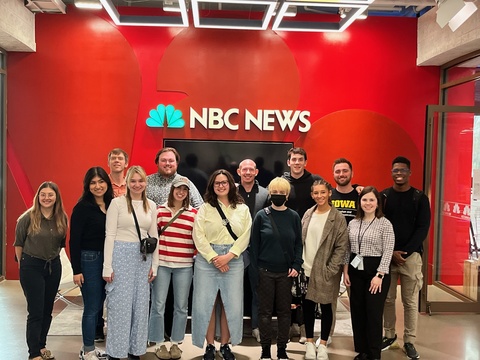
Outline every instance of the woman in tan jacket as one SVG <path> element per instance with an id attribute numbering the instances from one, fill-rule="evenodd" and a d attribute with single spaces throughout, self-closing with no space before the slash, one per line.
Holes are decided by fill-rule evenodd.
<path id="1" fill-rule="evenodd" d="M 348 235 L 346 222 L 344 216 L 331 205 L 331 185 L 324 180 L 318 180 L 313 183 L 311 195 L 317 204 L 305 212 L 302 221 L 303 259 L 303 268 L 308 281 L 308 287 L 303 303 L 306 336 L 307 338 L 305 360 L 328 360 L 328 355 L 326 347 L 333 321 L 332 303 L 337 301 L 340 286 L 342 265 L 348 245 Z M 316 302 L 320 304 L 322 314 L 320 346 L 316 349 L 313 337 L 314 333 L 315 313 Z"/>

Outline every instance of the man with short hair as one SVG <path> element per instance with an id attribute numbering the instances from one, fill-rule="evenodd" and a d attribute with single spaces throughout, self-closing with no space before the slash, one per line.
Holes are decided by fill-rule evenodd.
<path id="1" fill-rule="evenodd" d="M 347 222 L 347 224 L 353 219 L 354 219 L 357 213 L 358 193 L 357 189 L 353 186 L 351 182 L 353 175 L 353 170 L 351 162 L 344 158 L 337 158 L 333 164 L 333 174 L 334 180 L 337 184 L 336 188 L 332 190 L 332 205 L 344 215 Z"/>
<path id="2" fill-rule="evenodd" d="M 126 194 L 126 184 L 124 172 L 128 165 L 128 155 L 123 149 L 119 148 L 114 148 L 109 152 L 108 157 L 108 167 L 110 168 L 110 172 L 109 177 L 111 182 L 115 197 L 117 197 Z"/>
<path id="3" fill-rule="evenodd" d="M 249 208 L 252 219 L 253 220 L 257 212 L 268 206 L 268 196 L 269 194 L 267 189 L 259 185 L 258 181 L 255 179 L 259 172 L 254 161 L 250 159 L 245 159 L 239 163 L 237 173 L 240 177 L 240 182 L 238 185 L 238 192 L 243 198 L 246 204 Z M 250 282 L 252 297 L 251 319 L 252 335 L 259 343 L 260 341 L 260 333 L 258 327 L 258 301 L 256 287 L 255 288 L 257 272 L 249 265 L 246 270 L 248 273 L 248 278 Z M 244 257 L 246 255 L 244 251 Z"/>
<path id="4" fill-rule="evenodd" d="M 180 156 L 176 149 L 171 147 L 166 147 L 159 150 L 155 157 L 155 163 L 158 168 L 158 172 L 147 176 L 146 196 L 155 202 L 157 206 L 164 204 L 167 200 L 170 190 L 172 184 L 175 179 L 181 177 L 177 172 L 178 165 L 180 161 Z M 190 184 L 190 194 L 191 204 L 194 208 L 198 209 L 203 203 L 202 197 L 195 186 L 192 181 L 189 180 Z"/>
<path id="5" fill-rule="evenodd" d="M 395 329 L 396 317 L 395 305 L 398 279 L 400 279 L 401 298 L 404 310 L 404 334 L 403 338 L 404 344 L 403 349 L 409 359 L 419 359 L 420 357 L 415 347 L 416 333 L 418 314 L 418 308 L 419 292 L 423 284 L 422 262 L 423 242 L 427 236 L 429 229 L 431 216 L 429 199 L 423 192 L 411 186 L 409 180 L 411 175 L 410 162 L 406 157 L 396 157 L 392 163 L 392 170 L 393 186 L 382 191 L 383 211 L 387 219 L 392 223 L 395 235 L 395 246 L 392 259 L 390 272 L 391 276 L 391 283 L 385 303 L 384 314 L 384 337 L 382 343 L 382 351 L 398 345 L 396 342 L 397 336 Z"/>
<path id="6" fill-rule="evenodd" d="M 302 218 L 307 209 L 308 209 L 316 204 L 311 195 L 311 187 L 315 180 L 323 180 L 320 176 L 309 172 L 305 168 L 307 164 L 307 153 L 302 147 L 294 147 L 289 150 L 287 154 L 287 164 L 290 168 L 290 172 L 285 172 L 283 176 L 291 185 L 291 191 L 286 206 L 296 211 L 299 215 Z"/>

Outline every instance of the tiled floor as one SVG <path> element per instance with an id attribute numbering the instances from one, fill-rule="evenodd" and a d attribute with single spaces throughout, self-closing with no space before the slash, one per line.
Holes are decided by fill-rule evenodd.
<path id="1" fill-rule="evenodd" d="M 432 316 L 420 315 L 419 319 L 418 340 L 416 345 L 422 359 L 443 360 L 443 359 L 480 360 L 480 315 L 474 314 L 435 314 Z M 24 296 L 17 281 L 2 281 L 0 285 L 0 360 L 23 360 L 28 358 L 25 340 L 25 327 L 26 309 Z M 56 360 L 77 360 L 81 342 L 81 336 L 48 336 L 48 346 L 56 356 Z M 356 355 L 353 351 L 353 343 L 350 337 L 335 336 L 329 348 L 329 354 L 330 360 L 350 360 Z M 259 344 L 250 337 L 245 337 L 242 344 L 233 348 L 237 360 L 258 359 L 260 354 Z M 203 353 L 202 349 L 194 347 L 191 343 L 190 337 L 187 337 L 185 343 L 181 345 L 183 352 L 182 359 L 187 360 L 193 359 L 200 360 Z M 291 360 L 303 360 L 304 346 L 296 342 L 292 342 L 288 346 L 287 351 Z M 382 359 L 387 360 L 407 359 L 401 349 L 385 351 L 382 355 Z M 147 353 L 141 360 L 155 360 L 158 358 L 152 353 Z M 398 317 L 399 322 L 403 322 L 403 318 L 399 312 Z M 403 330 L 399 326 L 398 331 L 400 336 Z M 273 345 L 272 351 L 275 359 L 275 349 Z M 152 347 L 149 351 L 153 351 Z"/>

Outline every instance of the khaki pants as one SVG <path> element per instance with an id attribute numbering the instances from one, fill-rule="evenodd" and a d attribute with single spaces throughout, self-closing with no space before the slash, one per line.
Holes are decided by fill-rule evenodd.
<path id="1" fill-rule="evenodd" d="M 400 266 L 392 264 L 390 272 L 391 276 L 391 282 L 384 308 L 384 337 L 393 338 L 396 333 L 395 329 L 396 317 L 395 302 L 396 300 L 398 279 L 400 278 L 401 296 L 404 309 L 404 343 L 410 343 L 414 344 L 416 339 L 416 331 L 418 316 L 418 308 L 419 292 L 423 284 L 422 263 L 422 259 L 420 254 L 416 252 L 407 258 L 405 263 Z"/>

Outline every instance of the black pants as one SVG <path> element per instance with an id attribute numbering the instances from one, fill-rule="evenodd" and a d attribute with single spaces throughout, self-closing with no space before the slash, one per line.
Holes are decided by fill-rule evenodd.
<path id="1" fill-rule="evenodd" d="M 29 358 L 41 356 L 40 350 L 46 346 L 46 341 L 52 318 L 52 312 L 55 298 L 60 281 L 62 272 L 60 258 L 58 257 L 49 262 L 23 254 L 20 261 L 20 281 L 27 303 L 27 308 L 28 314 L 27 318 L 26 335 L 27 344 L 29 351 Z"/>
<path id="2" fill-rule="evenodd" d="M 268 271 L 260 268 L 258 271 L 258 278 L 259 282 L 257 287 L 258 303 L 259 328 L 262 346 L 270 346 L 272 341 L 272 328 L 271 324 L 274 305 L 276 310 L 278 324 L 277 347 L 285 347 L 289 339 L 291 297 L 292 277 L 288 277 L 288 272 L 277 273 Z"/>
<path id="3" fill-rule="evenodd" d="M 349 265 L 348 272 L 351 284 L 350 302 L 351 308 L 352 327 L 354 338 L 354 347 L 356 352 L 368 354 L 369 359 L 380 359 L 383 327 L 382 323 L 384 306 L 390 283 L 390 275 L 385 275 L 382 281 L 381 293 L 371 294 L 369 290 L 372 278 L 376 275 L 381 258 L 379 257 L 364 257 L 363 262 L 364 270 L 358 270 Z M 351 260 L 357 255 L 352 253 Z"/>
<path id="4" fill-rule="evenodd" d="M 310 300 L 303 298 L 303 308 L 305 327 L 305 333 L 307 338 L 314 338 L 315 313 L 316 303 Z M 331 329 L 333 322 L 333 317 L 332 304 L 331 303 L 327 304 L 319 304 L 320 306 L 322 316 L 321 321 L 321 340 L 327 341 L 330 334 Z"/>

